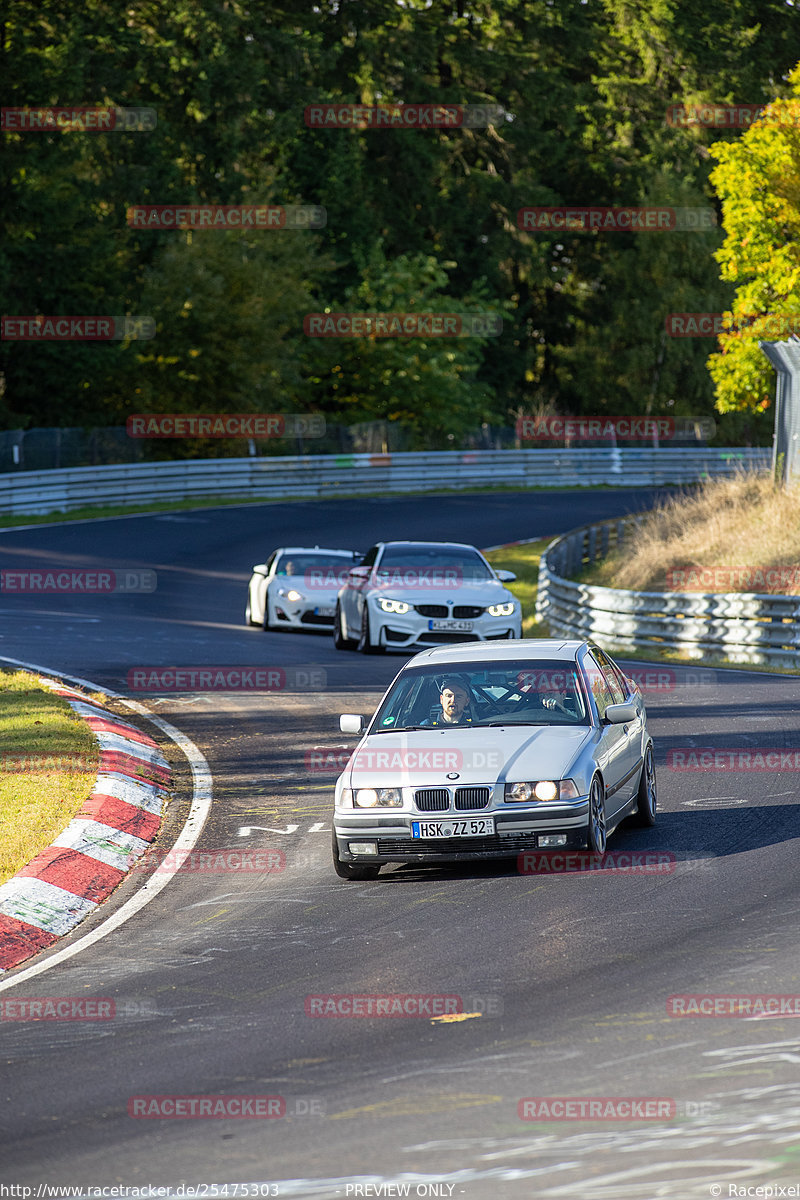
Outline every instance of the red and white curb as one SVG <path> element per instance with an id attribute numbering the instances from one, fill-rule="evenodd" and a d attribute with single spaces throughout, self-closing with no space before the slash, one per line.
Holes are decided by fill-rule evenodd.
<path id="1" fill-rule="evenodd" d="M 22 962 L 68 933 L 110 895 L 157 835 L 171 780 L 170 767 L 155 741 L 125 721 L 97 705 L 87 702 L 83 694 L 47 678 L 40 680 L 68 702 L 74 711 L 86 721 L 100 745 L 99 771 L 91 794 L 57 839 L 0 888 L 0 974 Z"/>

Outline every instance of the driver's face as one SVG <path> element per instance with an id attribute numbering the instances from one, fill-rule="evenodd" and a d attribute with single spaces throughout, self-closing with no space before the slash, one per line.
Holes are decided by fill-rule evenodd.
<path id="1" fill-rule="evenodd" d="M 440 699 L 444 716 L 451 720 L 460 718 L 468 702 L 468 697 L 465 690 L 457 686 L 452 688 L 447 687 L 442 691 Z"/>

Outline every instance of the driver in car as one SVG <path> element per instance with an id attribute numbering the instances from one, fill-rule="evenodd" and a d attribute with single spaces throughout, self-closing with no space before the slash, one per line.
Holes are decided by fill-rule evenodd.
<path id="1" fill-rule="evenodd" d="M 472 723 L 474 719 L 468 710 L 470 699 L 468 690 L 464 683 L 458 678 L 450 677 L 442 680 L 439 684 L 439 696 L 440 708 L 421 724 L 427 726 L 462 725 Z"/>

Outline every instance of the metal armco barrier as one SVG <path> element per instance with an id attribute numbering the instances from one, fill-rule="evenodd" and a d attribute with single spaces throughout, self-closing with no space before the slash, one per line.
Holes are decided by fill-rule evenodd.
<path id="1" fill-rule="evenodd" d="M 193 460 L 123 464 L 0 474 L 0 515 L 66 512 L 89 505 L 128 505 L 211 497 L 237 497 L 246 500 L 332 497 L 340 495 L 509 486 L 522 489 L 539 487 L 632 486 L 690 483 L 712 476 L 728 475 L 739 469 L 768 469 L 771 450 L 758 448 L 730 449 L 689 448 L 543 449 L 427 452 L 408 452 L 385 455 L 359 454 Z"/>
<path id="2" fill-rule="evenodd" d="M 599 523 L 578 529 L 553 541 L 540 559 L 536 618 L 548 624 L 551 634 L 580 639 L 593 638 L 611 650 L 668 648 L 684 652 L 689 658 L 699 660 L 713 655 L 758 665 L 770 665 L 800 669 L 800 596 L 771 594 L 721 593 L 640 592 L 583 584 L 568 578 L 624 542 L 640 517 Z"/>

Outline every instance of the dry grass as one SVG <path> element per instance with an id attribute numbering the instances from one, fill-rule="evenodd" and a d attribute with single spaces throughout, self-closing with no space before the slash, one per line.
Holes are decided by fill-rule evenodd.
<path id="1" fill-rule="evenodd" d="M 522 636 L 526 638 L 547 637 L 547 628 L 535 621 L 535 608 L 537 591 L 539 560 L 552 538 L 546 538 L 522 545 L 513 545 L 489 552 L 485 556 L 495 569 L 504 569 L 514 572 L 517 577 L 516 581 L 509 585 L 509 589 L 522 604 Z"/>
<path id="2" fill-rule="evenodd" d="M 665 591 L 693 590 L 729 592 L 746 591 L 800 593 L 800 487 L 792 490 L 775 489 L 770 474 L 742 473 L 730 478 L 708 481 L 692 493 L 671 497 L 647 516 L 623 547 L 583 572 L 582 581 L 625 589 Z M 739 568 L 741 578 L 734 572 L 721 571 L 718 578 L 722 586 L 708 587 L 686 579 L 680 588 L 668 572 L 689 567 Z M 794 579 L 774 586 L 748 586 L 746 574 L 761 569 L 798 566 Z"/>
<path id="3" fill-rule="evenodd" d="M 58 836 L 92 792 L 99 756 L 98 744 L 87 726 L 66 703 L 25 672 L 0 670 L 0 842 L 0 883 L 5 882 Z"/>

